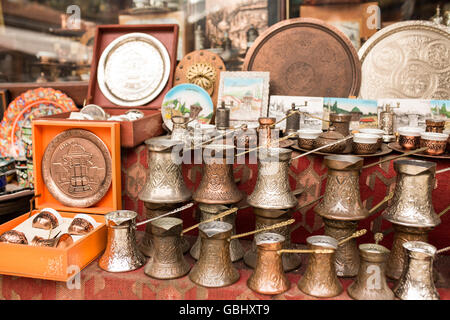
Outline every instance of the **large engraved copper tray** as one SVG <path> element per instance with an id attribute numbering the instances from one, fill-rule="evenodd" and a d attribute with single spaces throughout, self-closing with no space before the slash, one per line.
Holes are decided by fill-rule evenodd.
<path id="1" fill-rule="evenodd" d="M 387 146 L 387 145 L 383 143 L 382 148 L 375 153 L 371 154 L 359 155 L 361 154 L 355 154 L 349 153 L 344 155 L 358 156 L 356 157 L 366 158 L 383 156 L 388 154 L 392 152 L 392 149 Z M 291 148 L 298 151 L 305 152 L 305 153 L 311 151 L 311 150 L 304 149 L 298 146 L 298 143 L 295 143 L 295 144 L 291 146 Z M 326 156 L 333 155 L 341 155 L 339 154 L 331 153 L 327 153 L 319 151 L 312 153 L 313 154 Z"/>
<path id="2" fill-rule="evenodd" d="M 448 152 L 443 153 L 445 154 L 437 155 L 430 155 L 423 152 L 419 153 L 413 154 L 410 156 L 422 157 L 426 158 L 445 159 L 450 159 L 450 153 Z M 403 153 L 408 152 L 408 150 L 403 149 L 399 144 L 398 142 L 392 142 L 388 144 L 388 147 L 398 152 Z"/>
<path id="3" fill-rule="evenodd" d="M 368 40 L 361 48 L 358 53 L 362 64 L 362 79 L 360 97 L 364 99 L 395 98 L 422 99 L 440 99 L 445 100 L 450 99 L 450 28 L 426 21 L 406 21 L 393 24 L 379 31 Z"/>
<path id="4" fill-rule="evenodd" d="M 103 141 L 96 135 L 88 130 L 80 129 L 70 129 L 59 134 L 50 142 L 45 150 L 42 161 L 42 175 L 46 186 L 53 197 L 66 206 L 84 208 L 92 206 L 101 200 L 107 192 L 112 182 L 112 163 L 111 156 L 107 147 Z"/>
<path id="5" fill-rule="evenodd" d="M 342 97 L 357 96 L 359 92 L 361 76 L 361 67 L 356 51 L 347 37 L 336 28 L 318 19 L 304 18 L 297 18 L 280 22 L 272 26 L 259 36 L 246 55 L 243 70 L 250 71 L 270 71 L 270 91 L 271 95 L 336 97 Z"/>

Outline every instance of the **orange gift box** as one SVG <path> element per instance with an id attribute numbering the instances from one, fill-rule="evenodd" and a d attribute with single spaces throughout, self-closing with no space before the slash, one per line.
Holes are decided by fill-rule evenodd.
<path id="1" fill-rule="evenodd" d="M 35 246 L 4 243 L 0 243 L 0 274 L 19 276 L 59 281 L 67 281 L 72 278 L 77 270 L 81 270 L 98 257 L 104 250 L 106 246 L 106 235 L 107 231 L 104 215 L 109 212 L 121 209 L 120 149 L 120 124 L 116 122 L 102 122 L 90 121 L 89 123 L 77 121 L 59 120 L 33 120 L 33 155 L 35 194 L 36 209 L 52 208 L 58 211 L 63 218 L 72 218 L 79 213 L 88 214 L 101 224 L 82 238 L 66 248 L 35 247 Z M 46 148 L 56 135 L 70 129 L 82 129 L 90 131 L 99 137 L 105 144 L 110 152 L 112 163 L 112 183 L 105 196 L 96 204 L 87 208 L 68 207 L 62 204 L 51 195 L 44 182 L 42 175 L 42 167 L 41 162 Z M 0 226 L 0 234 L 15 228 L 28 219 L 30 212 Z M 40 210 L 33 210 L 31 216 L 38 214 Z"/>

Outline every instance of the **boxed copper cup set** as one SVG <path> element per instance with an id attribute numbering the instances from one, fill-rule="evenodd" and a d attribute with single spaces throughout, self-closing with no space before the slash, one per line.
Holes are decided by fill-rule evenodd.
<path id="1" fill-rule="evenodd" d="M 32 123 L 32 144 L 35 204 L 30 212 L 0 226 L 0 274 L 64 281 L 74 277 L 72 265 L 82 269 L 93 262 L 106 272 L 121 273 L 137 270 L 154 279 L 165 280 L 187 277 L 195 285 L 212 289 L 234 285 L 242 277 L 235 262 L 242 260 L 251 273 L 246 286 L 256 293 L 275 296 L 296 287 L 307 296 L 322 298 L 338 297 L 345 290 L 340 278 L 353 279 L 345 291 L 355 300 L 439 299 L 433 272 L 433 262 L 449 243 L 438 248 L 428 243 L 428 234 L 441 223 L 441 214 L 436 213 L 431 199 L 436 185 L 436 163 L 425 158 L 450 159 L 448 121 L 435 113 L 428 114 L 415 125 L 403 123 L 402 107 L 393 101 L 379 101 L 372 105 L 368 99 L 391 98 L 391 93 L 412 88 L 387 82 L 389 70 L 382 55 L 393 42 L 406 38 L 408 32 L 423 33 L 450 50 L 450 33 L 447 27 L 424 21 L 398 23 L 378 32 L 357 52 L 348 38 L 334 26 L 317 19 L 297 18 L 278 22 L 260 34 L 246 53 L 241 71 L 229 72 L 219 55 L 207 50 L 198 50 L 186 55 L 177 65 L 178 25 L 109 25 L 97 27 L 88 93 L 82 109 L 34 119 Z M 137 212 L 123 209 L 121 195 L 121 148 L 133 148 L 143 143 L 146 147 L 148 166 L 138 197 L 144 204 L 145 218 L 140 220 Z M 298 200 L 304 189 L 292 190 L 289 169 L 293 162 L 311 154 L 322 156 L 325 173 L 323 195 L 307 203 Z M 361 199 L 360 178 L 364 170 L 391 161 L 396 174 L 390 193 L 379 203 L 368 209 Z M 316 216 L 323 222 L 323 233 L 308 237 L 305 244 L 293 243 L 291 235 L 295 228 L 295 212 L 313 203 Z M 382 219 L 392 224 L 394 239 L 390 249 L 382 245 L 383 233 L 374 233 L 372 242 L 358 244 L 358 238 L 368 233 L 359 223 L 383 209 Z M 248 195 L 239 189 L 233 170 L 234 164 L 257 164 L 256 184 Z M 255 228 L 239 234 L 236 227 L 239 211 L 252 207 L 255 220 Z M 187 188 L 183 166 L 193 163 L 202 166 L 201 180 L 196 188 Z M 449 99 L 450 93 L 444 86 L 436 85 L 427 98 Z M 195 206 L 199 224 L 184 225 L 183 212 Z M 334 105 L 316 108 L 314 97 L 337 97 Z M 449 61 L 435 55 L 431 65 L 443 64 L 441 69 L 450 68 Z M 303 267 L 299 282 L 292 283 L 287 275 Z M 369 164 L 365 160 L 387 155 L 394 151 L 400 153 Z M 359 106 L 348 111 L 341 98 Z M 241 238 L 253 236 L 251 244 L 246 248 Z M 188 232 L 197 231 L 197 238 L 190 242 Z M 145 226 L 145 232 L 136 231 L 139 226 Z M 398 99 L 411 96 L 398 94 Z"/>

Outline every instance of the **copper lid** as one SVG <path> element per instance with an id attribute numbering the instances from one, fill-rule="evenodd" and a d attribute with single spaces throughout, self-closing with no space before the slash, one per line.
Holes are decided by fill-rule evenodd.
<path id="1" fill-rule="evenodd" d="M 318 138 L 320 139 L 333 140 L 340 140 L 346 138 L 340 132 L 336 131 L 335 127 L 330 127 L 327 131 L 320 134 Z"/>
<path id="2" fill-rule="evenodd" d="M 270 90 L 272 95 L 334 97 L 341 97 L 358 96 L 361 80 L 361 66 L 357 53 L 349 39 L 339 30 L 321 20 L 308 18 L 296 18 L 279 22 L 269 28 L 257 38 L 255 42 L 246 55 L 243 67 L 243 71 L 270 71 Z"/>

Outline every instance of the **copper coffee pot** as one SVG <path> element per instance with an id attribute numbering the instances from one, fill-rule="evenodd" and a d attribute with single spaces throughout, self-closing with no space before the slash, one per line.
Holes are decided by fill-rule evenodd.
<path id="1" fill-rule="evenodd" d="M 397 176 L 393 199 L 383 214 L 383 218 L 392 223 L 395 231 L 393 243 L 387 265 L 387 276 L 394 279 L 399 279 L 403 270 L 406 257 L 405 252 L 402 246 L 406 241 L 427 241 L 429 232 L 436 226 L 440 224 L 441 220 L 435 213 L 432 202 L 432 191 L 435 184 L 436 163 L 418 160 L 403 159 L 394 161 L 394 168 L 397 173 Z"/>
<path id="2" fill-rule="evenodd" d="M 293 209 L 278 210 L 272 209 L 253 208 L 253 212 L 255 213 L 255 228 L 258 229 L 268 227 L 288 220 L 292 218 Z M 288 255 L 282 255 L 283 270 L 286 272 L 296 269 L 301 265 L 301 257 L 297 254 L 290 254 Z M 272 230 L 273 233 L 283 236 L 285 240 L 282 244 L 283 249 L 289 249 L 292 247 L 291 240 L 291 232 L 300 225 L 293 226 L 295 227 L 285 226 Z M 246 265 L 252 268 L 255 268 L 257 261 L 257 250 L 256 237 L 255 237 L 249 250 L 244 254 L 244 261 Z"/>
<path id="3" fill-rule="evenodd" d="M 311 253 L 306 270 L 302 277 L 298 283 L 298 288 L 306 294 L 321 298 L 327 298 L 339 295 L 344 290 L 337 276 L 335 266 L 335 252 L 338 247 L 338 241 L 332 237 L 326 236 L 312 236 L 307 238 L 308 247 L 312 250 L 329 249 L 334 251 L 331 253 Z"/>
<path id="4" fill-rule="evenodd" d="M 193 198 L 196 202 L 210 204 L 230 204 L 237 203 L 243 198 L 243 194 L 237 187 L 233 175 L 233 168 L 235 147 L 228 145 L 208 145 L 203 148 L 204 153 L 203 158 L 204 162 L 202 179 L 199 186 L 193 195 Z"/>
<path id="5" fill-rule="evenodd" d="M 278 251 L 283 248 L 281 247 L 285 241 L 284 237 L 275 233 L 261 233 L 255 236 L 255 240 L 257 247 L 257 260 L 255 268 L 247 283 L 248 287 L 255 292 L 268 295 L 274 295 L 282 293 L 286 291 L 290 288 L 290 283 L 283 271 L 281 255 Z"/>
<path id="6" fill-rule="evenodd" d="M 105 251 L 99 261 L 99 267 L 104 270 L 110 272 L 122 272 L 131 271 L 139 268 L 145 264 L 145 257 L 137 248 L 135 235 L 136 227 L 136 221 L 137 213 L 132 211 L 124 210 L 120 210 L 111 212 L 105 215 L 107 230 L 107 245 Z"/>
<path id="7" fill-rule="evenodd" d="M 180 240 L 183 222 L 182 220 L 177 218 L 166 217 L 153 221 L 151 224 L 151 229 L 153 237 L 153 243 L 154 251 L 151 258 L 146 265 L 144 270 L 145 274 L 151 277 L 159 279 L 172 279 L 181 277 L 187 274 L 190 270 L 190 266 L 184 258 L 182 249 L 180 245 Z"/>
<path id="8" fill-rule="evenodd" d="M 219 205 L 207 204 L 199 203 L 198 206 L 201 212 L 201 217 L 200 221 L 204 221 L 212 218 L 221 212 L 229 209 L 228 207 L 223 205 Z M 240 260 L 244 255 L 244 250 L 239 240 L 235 239 L 230 241 L 230 254 L 232 262 Z M 200 255 L 201 242 L 201 238 L 202 237 L 198 236 L 196 241 L 190 250 L 190 254 L 194 259 L 198 260 Z M 232 235 L 236 233 L 235 221 L 236 219 L 237 213 L 233 213 L 222 218 L 221 221 L 229 223 L 233 226 Z"/>
<path id="9" fill-rule="evenodd" d="M 199 226 L 199 233 L 202 239 L 199 259 L 189 273 L 189 279 L 196 284 L 206 287 L 222 287 L 230 285 L 236 282 L 240 277 L 238 270 L 233 266 L 230 254 L 229 238 L 231 237 L 233 227 L 229 223 L 218 221 L 203 223 Z"/>
<path id="10" fill-rule="evenodd" d="M 333 155 L 324 158 L 328 171 L 327 181 L 323 200 L 315 207 L 314 211 L 323 218 L 325 226 L 325 234 L 336 239 L 341 239 L 349 236 L 355 232 L 358 226 L 358 221 L 369 217 L 369 211 L 363 206 L 360 195 L 359 184 L 359 177 L 363 164 L 363 158 L 347 155 Z M 356 276 L 359 268 L 359 256 L 356 241 L 352 240 L 338 247 L 336 254 L 336 271 L 339 276 L 346 277 Z"/>
<path id="11" fill-rule="evenodd" d="M 174 148 L 181 148 L 180 142 L 158 137 L 146 140 L 148 151 L 148 166 L 146 182 L 138 198 L 145 203 L 168 204 L 179 204 L 187 201 L 192 197 L 192 192 L 186 187 L 182 172 L 181 163 L 177 163 L 174 158 L 175 152 Z"/>
<path id="12" fill-rule="evenodd" d="M 352 118 L 352 114 L 336 113 L 331 113 L 330 116 L 330 127 L 334 127 L 335 128 L 337 132 L 341 133 L 344 137 L 348 136 L 350 133 L 350 123 Z M 352 150 L 352 145 L 351 141 L 347 141 L 346 143 L 346 147 L 343 152 L 344 153 L 350 153 Z"/>
<path id="13" fill-rule="evenodd" d="M 145 140 L 148 150 L 148 165 L 146 182 L 142 190 L 139 195 L 139 200 L 143 201 L 146 208 L 146 212 L 147 218 L 153 218 L 169 212 L 173 210 L 181 204 L 191 199 L 193 193 L 186 187 L 182 172 L 182 165 L 176 162 L 173 157 L 177 148 L 181 148 L 182 144 L 178 141 L 174 141 L 160 137 Z M 151 256 L 152 248 L 151 224 L 146 226 L 146 231 L 143 239 L 139 245 L 140 250 L 147 256 Z M 183 248 L 183 252 L 187 252 L 190 246 L 189 242 L 182 236 L 181 240 Z"/>
<path id="14" fill-rule="evenodd" d="M 292 150 L 283 148 L 264 148 L 259 151 L 258 158 L 258 174 L 254 190 L 249 196 L 247 200 L 248 204 L 256 208 L 267 209 L 276 209 L 280 210 L 293 208 L 298 204 L 298 200 L 294 195 L 291 190 L 289 182 L 289 163 L 291 159 Z"/>
<path id="15" fill-rule="evenodd" d="M 440 296 L 435 287 L 433 277 L 433 260 L 437 251 L 435 247 L 427 243 L 419 241 L 411 241 L 403 244 L 403 247 L 406 253 L 406 259 L 404 268 L 400 279 L 393 290 L 396 296 L 403 300 L 439 300 Z"/>
<path id="16" fill-rule="evenodd" d="M 357 300 L 394 300 L 394 294 L 387 284 L 385 272 L 387 259 L 390 251 L 383 246 L 376 244 L 363 244 L 359 246 L 359 250 L 361 261 L 358 274 L 354 282 L 348 287 L 347 291 L 350 297 Z"/>
<path id="17" fill-rule="evenodd" d="M 258 139 L 258 145 L 266 147 L 269 147 L 271 141 L 275 138 L 275 139 L 279 138 L 279 131 L 275 132 L 275 128 L 273 128 L 276 122 L 276 118 L 272 117 L 261 117 L 258 119 L 259 125 L 258 129 L 257 127 Z M 275 135 L 278 133 L 278 136 Z"/>
<path id="18" fill-rule="evenodd" d="M 161 216 L 173 211 L 174 210 L 179 207 L 180 204 L 174 203 L 175 204 L 152 203 L 148 202 L 144 203 L 146 210 L 146 215 L 147 219 L 153 219 Z M 148 223 L 143 237 L 138 245 L 141 252 L 147 257 L 151 257 L 153 253 L 153 236 L 151 231 L 152 227 L 150 223 Z M 190 248 L 190 244 L 183 235 L 179 239 L 180 243 L 179 246 L 181 246 L 183 253 L 188 252 Z M 176 213 L 170 216 L 181 218 L 181 213 Z"/>

